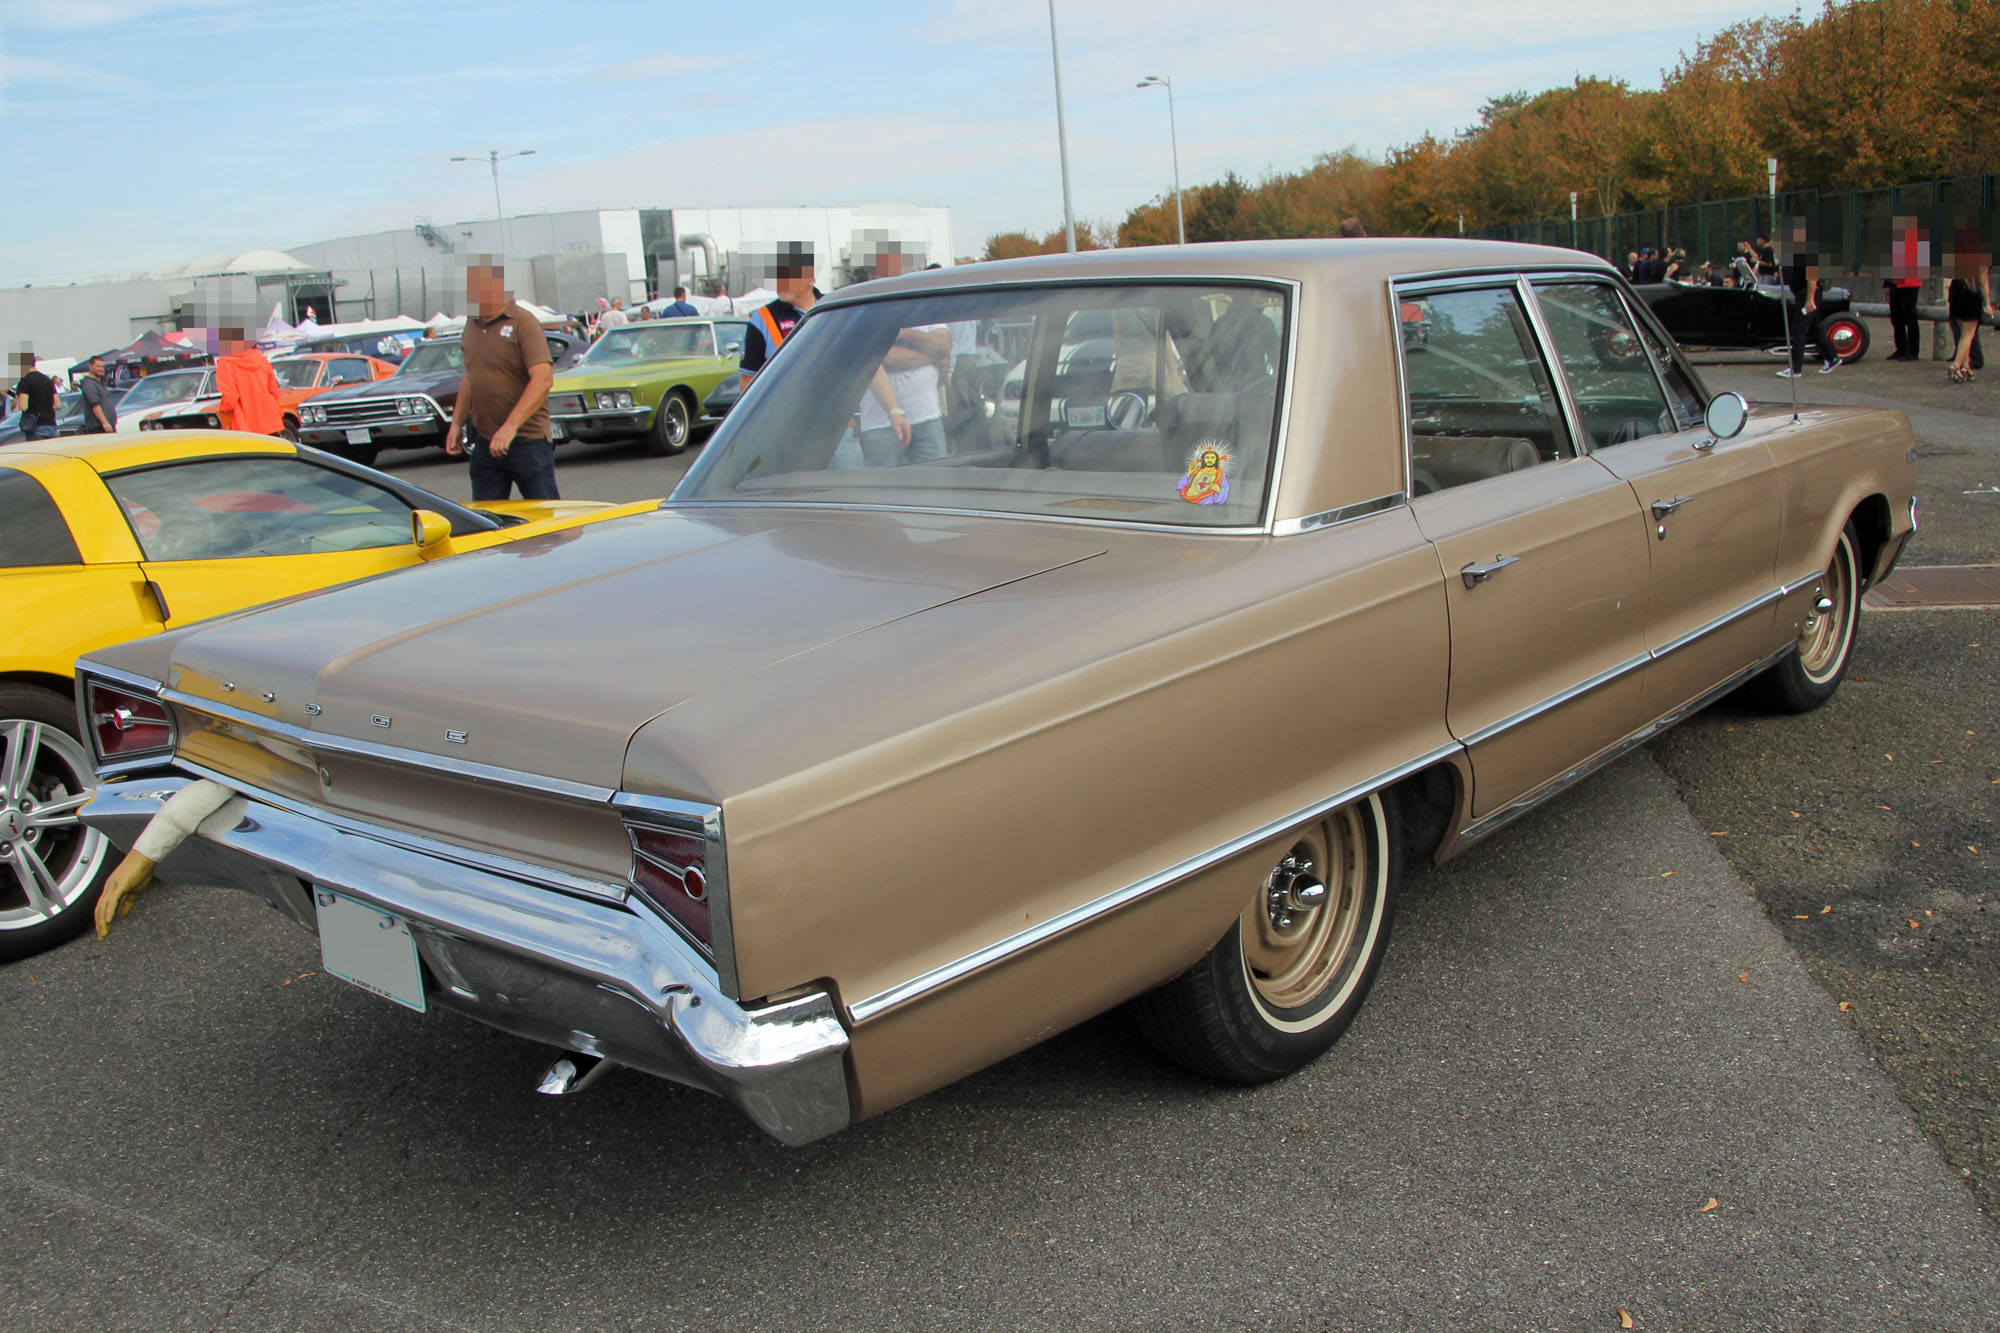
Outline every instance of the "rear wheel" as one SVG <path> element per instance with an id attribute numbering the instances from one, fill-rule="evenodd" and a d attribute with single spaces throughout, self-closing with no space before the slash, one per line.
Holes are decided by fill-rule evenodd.
<path id="1" fill-rule="evenodd" d="M 1849 665 L 1858 626 L 1861 592 L 1857 531 L 1851 521 L 1843 529 L 1828 568 L 1811 593 L 1811 602 L 1793 649 L 1753 682 L 1753 693 L 1762 704 L 1777 711 L 1799 713 L 1818 707 L 1834 695 Z"/>
<path id="2" fill-rule="evenodd" d="M 1162 1054 L 1191 1070 L 1230 1081 L 1251 1083 L 1280 1078 L 1317 1058 L 1345 1031 L 1365 999 L 1388 943 L 1400 870 L 1394 799 L 1375 795 L 1348 805 L 1302 830 L 1262 878 L 1229 933 L 1187 972 L 1131 1003 L 1130 1010 L 1141 1031 Z"/>
<path id="3" fill-rule="evenodd" d="M 1823 344 L 1842 364 L 1851 364 L 1864 358 L 1869 348 L 1869 332 L 1864 322 L 1858 317 L 1849 313 L 1840 313 L 1828 317 L 1819 329 Z"/>
<path id="4" fill-rule="evenodd" d="M 80 932 L 90 921 L 97 900 L 114 862 L 107 839 L 81 822 L 76 813 L 96 787 L 90 756 L 76 738 L 76 712 L 70 700 L 40 687 L 0 684 L 0 962 L 17 959 L 51 948 Z"/>
<path id="5" fill-rule="evenodd" d="M 654 416 L 653 426 L 645 440 L 647 451 L 657 456 L 670 456 L 680 454 L 687 446 L 692 432 L 692 412 L 690 399 L 677 389 L 666 394 Z"/>

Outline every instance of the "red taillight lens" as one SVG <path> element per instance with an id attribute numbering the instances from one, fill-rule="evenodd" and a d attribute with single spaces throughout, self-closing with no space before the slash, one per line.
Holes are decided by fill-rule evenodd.
<path id="1" fill-rule="evenodd" d="M 91 681 L 86 688 L 91 733 L 100 757 L 110 760 L 171 751 L 174 741 L 172 722 L 165 705 L 158 698 L 101 682 Z"/>
<path id="2" fill-rule="evenodd" d="M 633 824 L 627 827 L 633 850 L 632 885 L 649 903 L 676 922 L 704 947 L 712 947 L 712 929 L 708 896 L 707 843 L 703 837 Z"/>

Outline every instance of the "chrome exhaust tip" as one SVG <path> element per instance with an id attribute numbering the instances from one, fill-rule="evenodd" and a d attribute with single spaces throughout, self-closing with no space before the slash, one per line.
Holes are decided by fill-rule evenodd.
<path id="1" fill-rule="evenodd" d="M 601 1075 L 613 1067 L 613 1062 L 595 1057 L 580 1055 L 566 1055 L 553 1063 L 543 1075 L 535 1088 L 536 1092 L 544 1095 L 559 1096 L 582 1092 Z"/>

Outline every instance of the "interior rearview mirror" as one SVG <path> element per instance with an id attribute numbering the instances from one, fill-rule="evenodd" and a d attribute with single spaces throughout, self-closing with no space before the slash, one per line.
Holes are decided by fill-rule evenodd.
<path id="1" fill-rule="evenodd" d="M 411 514 L 412 542 L 421 550 L 428 550 L 440 544 L 451 536 L 450 522 L 442 515 L 426 509 L 414 509 Z"/>
<path id="2" fill-rule="evenodd" d="M 1708 404 L 1705 420 L 1706 430 L 1718 440 L 1725 440 L 1735 437 L 1743 428 L 1748 418 L 1748 403 L 1740 394 L 1732 391 L 1718 393 Z"/>

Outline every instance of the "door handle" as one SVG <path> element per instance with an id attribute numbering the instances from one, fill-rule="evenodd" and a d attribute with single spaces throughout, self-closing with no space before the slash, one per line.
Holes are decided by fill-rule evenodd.
<path id="1" fill-rule="evenodd" d="M 1490 579 L 1496 574 L 1507 567 L 1518 562 L 1520 557 L 1500 555 L 1491 562 L 1477 562 L 1469 563 L 1462 568 L 1461 573 L 1464 585 L 1468 589 L 1474 588 Z"/>
<path id="2" fill-rule="evenodd" d="M 1672 514 L 1680 508 L 1690 503 L 1693 497 L 1683 496 L 1678 496 L 1671 499 L 1657 499 L 1651 502 L 1651 511 L 1656 520 L 1663 519 Z"/>

